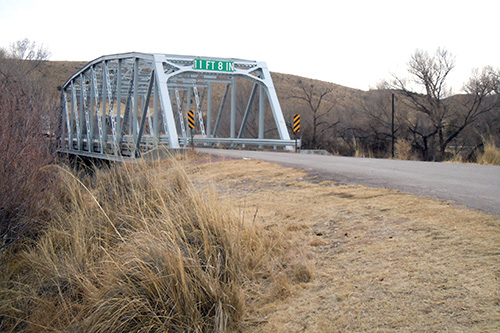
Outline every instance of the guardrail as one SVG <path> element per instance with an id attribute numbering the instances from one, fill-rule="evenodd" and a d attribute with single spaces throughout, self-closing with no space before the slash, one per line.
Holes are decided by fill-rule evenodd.
<path id="1" fill-rule="evenodd" d="M 135 158 L 144 154 L 150 151 L 156 147 L 160 148 L 163 147 L 168 148 L 169 138 L 165 136 L 161 136 L 158 142 L 155 137 L 149 136 L 143 136 L 139 145 L 134 145 L 133 137 L 125 134 L 119 150 L 119 155 L 115 154 L 113 137 L 109 134 L 104 142 L 104 153 L 95 151 L 101 143 L 96 137 L 92 141 L 92 149 L 89 149 L 89 143 L 87 138 L 81 138 L 80 143 L 82 149 L 77 149 L 79 143 L 76 138 L 72 138 L 72 145 L 68 144 L 68 139 L 64 139 L 63 147 L 71 147 L 58 149 L 60 153 L 69 154 L 73 154 L 88 157 L 105 159 L 115 161 L 122 161 Z M 193 139 L 194 146 L 234 148 L 240 147 L 245 148 L 248 146 L 254 146 L 261 149 L 269 147 L 275 150 L 280 149 L 292 151 L 296 148 L 301 148 L 301 140 L 262 139 L 240 138 L 217 138 L 195 137 Z M 191 138 L 179 138 L 179 144 L 185 147 L 191 146 Z"/>

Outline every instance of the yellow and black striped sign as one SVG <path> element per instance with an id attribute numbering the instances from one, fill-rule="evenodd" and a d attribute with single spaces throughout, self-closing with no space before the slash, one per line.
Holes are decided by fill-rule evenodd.
<path id="1" fill-rule="evenodd" d="M 295 133 L 299 133 L 300 131 L 300 114 L 294 114 L 293 119 L 293 132 Z"/>
<path id="2" fill-rule="evenodd" d="M 188 125 L 191 130 L 193 130 L 195 127 L 195 123 L 194 112 L 192 110 L 188 110 L 187 112 L 188 120 Z"/>

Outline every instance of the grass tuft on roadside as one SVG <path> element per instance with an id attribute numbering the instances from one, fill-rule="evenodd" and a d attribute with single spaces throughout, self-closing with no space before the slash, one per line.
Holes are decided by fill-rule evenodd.
<path id="1" fill-rule="evenodd" d="M 489 138 L 491 139 L 484 140 L 484 148 L 482 152 L 478 154 L 477 159 L 477 163 L 479 164 L 492 165 L 500 165 L 500 148 L 496 146 L 495 142 L 493 138 Z"/>
<path id="2" fill-rule="evenodd" d="M 214 187 L 206 184 L 202 189 L 192 183 L 182 162 L 171 159 L 163 162 L 141 162 L 117 165 L 95 170 L 93 174 L 82 174 L 57 165 L 50 168 L 58 182 L 57 190 L 50 193 L 51 219 L 41 235 L 23 250 L 0 253 L 0 331 L 32 330 L 65 330 L 92 332 L 103 331 L 165 331 L 222 332 L 237 329 L 243 320 L 248 289 L 271 288 L 267 278 L 278 271 L 271 258 L 284 257 L 285 247 L 281 231 L 267 230 L 253 221 L 249 223 L 238 217 L 226 202 L 221 200 Z M 300 279 L 310 278 L 305 271 Z"/>

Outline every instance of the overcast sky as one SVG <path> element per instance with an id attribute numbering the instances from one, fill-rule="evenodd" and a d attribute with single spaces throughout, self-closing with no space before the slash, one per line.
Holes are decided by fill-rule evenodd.
<path id="1" fill-rule="evenodd" d="M 438 47 L 445 48 L 456 57 L 456 66 L 449 82 L 457 94 L 473 69 L 489 65 L 500 68 L 499 16 L 500 0 L 453 1 L 449 0 L 357 0 L 329 1 L 311 0 L 301 1 L 249 0 L 245 1 L 229 0 L 143 0 L 133 1 L 81 0 L 0 0 L 0 47 L 8 47 L 12 42 L 26 38 L 48 47 L 52 55 L 50 60 L 75 60 L 90 61 L 103 55 L 134 51 L 143 52 L 236 58 L 265 61 L 271 71 L 298 75 L 365 90 L 375 86 L 379 81 L 391 78 L 391 72 L 404 77 L 409 57 L 418 48 L 434 53 Z"/>

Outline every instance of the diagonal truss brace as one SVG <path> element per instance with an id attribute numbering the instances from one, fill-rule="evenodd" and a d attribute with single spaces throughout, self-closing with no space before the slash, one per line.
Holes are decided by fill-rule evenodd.
<path id="1" fill-rule="evenodd" d="M 160 99 L 165 129 L 168 135 L 169 142 L 170 148 L 176 149 L 180 148 L 178 134 L 175 125 L 175 120 L 173 114 L 172 105 L 167 86 L 167 76 L 164 71 L 163 64 L 166 60 L 165 55 L 158 54 L 154 54 L 155 77 Z"/>

